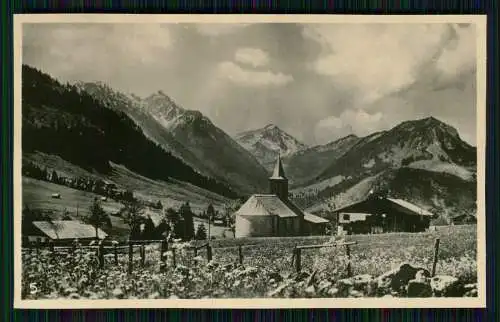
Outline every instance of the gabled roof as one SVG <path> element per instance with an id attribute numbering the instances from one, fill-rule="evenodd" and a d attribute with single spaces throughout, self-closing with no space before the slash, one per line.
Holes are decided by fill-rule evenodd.
<path id="1" fill-rule="evenodd" d="M 95 228 L 91 225 L 76 221 L 69 220 L 67 221 L 34 221 L 33 224 L 37 228 L 48 237 L 52 239 L 76 239 L 95 238 L 96 236 Z M 107 236 L 105 232 L 98 228 L 98 236 L 101 240 Z"/>
<path id="2" fill-rule="evenodd" d="M 279 179 L 284 180 L 282 179 L 287 179 L 285 175 L 285 174 L 281 160 L 281 158 L 279 154 L 278 155 L 278 156 L 274 169 L 272 176 L 271 175 L 270 179 Z"/>
<path id="3" fill-rule="evenodd" d="M 236 213 L 236 215 L 249 216 L 268 216 L 291 217 L 296 217 L 297 215 L 294 211 L 277 196 L 275 195 L 252 195 L 239 209 Z"/>
<path id="4" fill-rule="evenodd" d="M 329 221 L 327 219 L 314 215 L 310 213 L 304 212 L 304 220 L 305 220 L 312 223 L 328 223 Z"/>
<path id="5" fill-rule="evenodd" d="M 433 217 L 434 214 L 414 204 L 409 202 L 402 199 L 383 197 L 375 197 L 385 202 L 387 202 L 393 206 L 404 209 L 405 212 L 412 215 L 420 215 Z M 348 209 L 354 206 L 359 205 L 364 207 L 362 208 L 368 208 L 370 202 L 377 199 L 373 199 L 374 197 L 369 196 L 365 198 L 356 202 L 354 202 L 336 209 L 332 212 L 340 212 Z M 368 212 L 371 210 L 363 210 L 362 211 Z"/>
<path id="6" fill-rule="evenodd" d="M 401 199 L 387 198 L 387 200 L 412 212 L 418 215 L 429 216 L 433 217 L 435 215 L 430 212 L 411 203 Z"/>

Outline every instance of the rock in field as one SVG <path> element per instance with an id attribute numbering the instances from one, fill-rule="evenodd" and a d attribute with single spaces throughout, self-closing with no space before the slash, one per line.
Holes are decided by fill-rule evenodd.
<path id="1" fill-rule="evenodd" d="M 464 288 L 463 286 L 456 277 L 445 275 L 437 275 L 431 279 L 430 284 L 433 291 L 434 296 L 441 297 L 462 297 L 464 294 Z"/>
<path id="2" fill-rule="evenodd" d="M 467 297 L 477 297 L 478 295 L 477 283 L 471 283 L 473 284 L 468 284 L 464 286 L 464 292 L 465 292 L 464 296 Z"/>
<path id="3" fill-rule="evenodd" d="M 430 284 L 427 280 L 423 280 L 415 279 L 414 280 L 410 280 L 407 287 L 407 297 L 417 297 L 415 298 L 431 297 L 433 293 Z"/>
<path id="4" fill-rule="evenodd" d="M 408 285 L 409 281 L 415 279 L 418 271 L 420 276 L 427 277 L 431 276 L 428 270 L 423 268 L 415 267 L 407 263 L 402 263 L 399 267 L 395 269 L 385 273 L 377 278 L 377 286 L 379 290 L 378 293 L 382 293 L 381 295 L 387 294 L 390 290 L 400 292 Z"/>

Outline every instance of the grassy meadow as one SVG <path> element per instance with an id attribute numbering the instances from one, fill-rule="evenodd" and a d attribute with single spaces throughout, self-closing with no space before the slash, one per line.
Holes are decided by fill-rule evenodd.
<path id="1" fill-rule="evenodd" d="M 246 298 L 271 296 L 300 297 L 333 297 L 340 296 L 331 285 L 347 276 L 347 258 L 344 246 L 302 250 L 302 272 L 307 276 L 316 271 L 314 278 L 306 283 L 295 274 L 292 259 L 292 250 L 295 245 L 327 243 L 329 237 L 324 237 L 254 238 L 212 241 L 213 251 L 213 260 L 207 263 L 206 250 L 200 250 L 195 258 L 192 249 L 187 248 L 188 244 L 174 244 L 166 254 L 166 261 L 161 263 L 159 244 L 146 246 L 145 263 L 142 267 L 137 249 L 134 253 L 132 274 L 127 273 L 128 258 L 125 252 L 120 252 L 117 266 L 112 254 L 107 255 L 104 268 L 98 268 L 94 251 L 79 248 L 74 255 L 68 252 L 43 250 L 38 253 L 28 249 L 23 250 L 23 299 L 86 298 L 94 299 L 105 298 Z M 351 250 L 351 265 L 353 274 L 367 274 L 377 276 L 405 262 L 431 270 L 435 239 L 440 237 L 440 248 L 436 272 L 440 275 L 451 275 L 457 277 L 463 284 L 477 283 L 476 225 L 442 227 L 436 231 L 423 233 L 405 233 L 347 236 L 347 240 L 359 242 Z M 243 265 L 238 264 L 238 245 L 243 249 Z M 173 263 L 172 247 L 176 249 L 176 264 Z M 284 293 L 276 290 L 287 289 Z"/>

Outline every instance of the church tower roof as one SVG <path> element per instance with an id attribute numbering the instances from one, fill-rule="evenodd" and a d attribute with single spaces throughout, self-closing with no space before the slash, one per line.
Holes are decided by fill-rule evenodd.
<path id="1" fill-rule="evenodd" d="M 285 174 L 281 160 L 280 154 L 278 154 L 278 156 L 274 169 L 272 176 L 271 175 L 270 179 L 287 179 L 285 175 Z"/>

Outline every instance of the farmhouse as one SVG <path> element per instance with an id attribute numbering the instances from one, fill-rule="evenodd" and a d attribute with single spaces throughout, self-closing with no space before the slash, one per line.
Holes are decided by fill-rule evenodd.
<path id="1" fill-rule="evenodd" d="M 269 179 L 270 190 L 270 194 L 254 194 L 235 212 L 235 237 L 259 237 L 282 236 L 294 236 L 308 234 L 323 234 L 325 231 L 324 226 L 328 221 L 320 217 L 310 214 L 305 213 L 289 200 L 288 195 L 288 180 L 285 175 L 280 157 L 279 155 L 272 175 Z"/>
<path id="2" fill-rule="evenodd" d="M 80 242 L 86 243 L 96 239 L 96 230 L 92 225 L 86 224 L 79 221 L 68 220 L 66 221 L 34 221 L 25 233 L 26 238 L 25 241 L 30 242 L 48 243 L 50 240 L 56 244 L 71 244 L 76 238 Z M 104 239 L 108 235 L 103 231 L 98 228 L 98 235 L 99 239 Z"/>
<path id="3" fill-rule="evenodd" d="M 370 233 L 397 232 L 421 232 L 429 228 L 430 220 L 435 216 L 428 211 L 417 206 L 405 200 L 379 196 L 371 195 L 369 197 L 361 201 L 345 206 L 334 211 L 337 218 L 339 233 L 355 234 Z"/>

